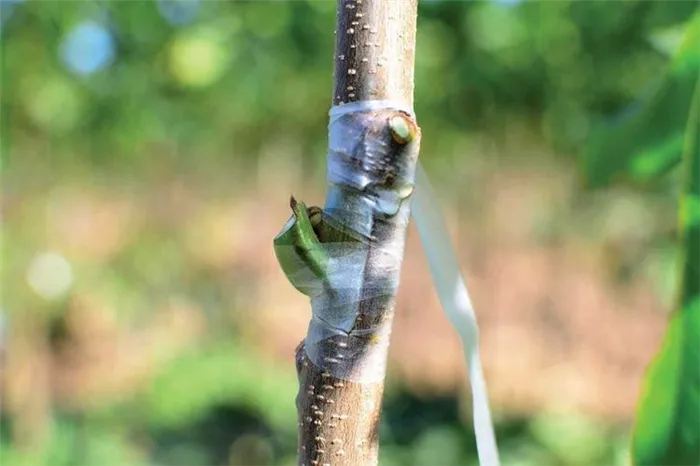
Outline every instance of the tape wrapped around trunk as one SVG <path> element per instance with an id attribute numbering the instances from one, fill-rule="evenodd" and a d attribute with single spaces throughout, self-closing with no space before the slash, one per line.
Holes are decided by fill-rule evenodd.
<path id="1" fill-rule="evenodd" d="M 396 117 L 411 126 L 412 136 L 418 136 L 413 114 L 409 108 L 395 103 L 383 101 L 360 101 L 333 107 L 330 111 L 327 175 L 329 186 L 323 211 L 315 213 L 325 227 L 342 231 L 345 239 L 339 242 L 321 242 L 323 257 L 323 278 L 300 259 L 295 262 L 294 256 L 297 252 L 294 245 L 275 245 L 277 256 L 288 255 L 287 263 L 296 263 L 292 270 L 289 266 L 284 270 L 291 283 L 311 299 L 312 316 L 305 342 L 305 349 L 310 361 L 332 376 L 360 383 L 370 383 L 382 380 L 385 371 L 394 305 L 403 254 L 406 228 L 409 220 L 409 202 L 413 189 L 419 146 L 419 137 L 409 141 L 398 140 L 392 121 Z M 293 228 L 297 219 L 292 216 L 278 238 Z"/>

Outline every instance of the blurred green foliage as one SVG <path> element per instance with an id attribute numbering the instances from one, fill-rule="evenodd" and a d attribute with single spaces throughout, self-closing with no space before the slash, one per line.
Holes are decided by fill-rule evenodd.
<path id="1" fill-rule="evenodd" d="M 634 437 L 633 457 L 636 465 L 687 465 L 700 463 L 700 244 L 700 75 L 696 74 L 696 83 L 686 130 L 683 160 L 684 179 L 679 206 L 679 234 L 681 245 L 678 261 L 682 272 L 679 282 L 674 312 L 671 316 L 668 329 L 660 351 L 649 370 L 640 402 Z M 700 34 L 695 41 L 700 47 Z M 700 50 L 696 49 L 694 53 L 700 56 Z"/>
<path id="2" fill-rule="evenodd" d="M 18 141 L 3 152 L 10 167 L 27 166 L 26 156 L 12 152 L 34 128 L 52 143 L 52 162 L 57 168 L 74 158 L 89 154 L 100 168 L 133 170 L 154 163 L 154 144 L 170 141 L 179 147 L 176 163 L 195 168 L 227 161 L 218 154 L 252 155 L 273 134 L 289 134 L 301 139 L 304 156 L 323 158 L 326 114 L 330 99 L 328 62 L 333 52 L 333 2 L 202 2 L 192 23 L 173 25 L 160 15 L 155 1 L 137 1 L 115 7 L 111 2 L 76 2 L 72 5 L 17 3 L 3 25 L 4 134 Z M 524 114 L 540 117 L 543 130 L 561 151 L 573 153 L 587 137 L 588 127 L 602 116 L 615 114 L 661 78 L 671 46 L 654 38 L 663 31 L 681 28 L 697 6 L 692 2 L 526 2 L 510 7 L 488 2 L 431 2 L 421 3 L 416 72 L 416 110 L 439 137 L 426 138 L 426 158 L 437 155 L 453 133 L 475 128 L 497 128 L 504 120 Z M 99 22 L 113 37 L 116 57 L 113 63 L 86 76 L 73 76 L 56 52 L 71 30 L 85 21 Z M 191 158 L 190 149 L 196 145 L 199 156 Z M 13 158 L 21 158 L 24 164 L 11 164 Z"/>
<path id="3" fill-rule="evenodd" d="M 672 60 L 659 85 L 652 89 L 651 95 L 639 101 L 627 114 L 614 124 L 603 125 L 591 136 L 584 159 L 585 164 L 583 169 L 590 185 L 599 186 L 607 184 L 616 176 L 639 181 L 654 179 L 668 169 L 678 165 L 683 149 L 685 123 L 691 106 L 693 90 L 700 70 L 700 15 L 696 15 L 686 26 L 680 44 L 674 52 Z"/>
<path id="4" fill-rule="evenodd" d="M 75 194 L 71 188 L 81 183 L 122 193 L 126 199 L 161 191 L 162 217 L 143 220 L 151 226 L 116 253 L 95 249 L 94 256 L 73 258 L 73 271 L 84 279 L 74 294 L 89 291 L 120 310 L 115 318 L 125 328 L 138 328 L 158 313 L 160 292 L 176 292 L 198 302 L 214 330 L 206 344 L 190 344 L 156 369 L 149 387 L 124 399 L 118 396 L 79 407 L 50 404 L 47 432 L 38 447 L 27 448 L 17 443 L 18 412 L 2 412 L 0 435 L 3 465 L 163 464 L 293 464 L 295 456 L 294 370 L 246 352 L 239 323 L 228 318 L 227 309 L 248 312 L 241 290 L 248 284 L 245 267 L 216 282 L 211 269 L 197 264 L 178 248 L 178 241 L 207 242 L 207 238 L 189 239 L 190 231 L 172 233 L 170 215 L 187 215 L 187 206 L 163 200 L 179 191 L 170 184 L 181 172 L 215 199 L 220 192 L 243 194 L 267 154 L 281 152 L 310 172 L 322 170 L 326 143 L 327 110 L 330 104 L 335 5 L 333 1 L 249 2 L 116 1 L 24 2 L 0 1 L 1 152 L 4 213 L 10 215 L 30 205 L 50 219 L 52 206 Z M 423 128 L 422 157 L 426 165 L 450 167 L 456 151 L 465 165 L 479 158 L 477 153 L 463 156 L 466 137 L 481 131 L 506 140 L 509 121 L 525 121 L 564 162 L 588 148 L 583 175 L 602 184 L 631 167 L 633 177 L 651 174 L 681 154 L 675 133 L 687 118 L 686 83 L 698 56 L 691 49 L 697 29 L 697 3 L 661 1 L 456 2 L 435 0 L 420 2 L 416 71 L 416 110 Z M 382 424 L 382 465 L 463 464 L 476 462 L 473 434 L 455 397 L 419 396 L 404 387 L 388 389 Z M 516 465 L 562 464 L 569 465 L 623 464 L 627 433 L 618 426 L 548 413 L 525 419 L 505 413 L 497 428 L 505 463 Z M 51 350 L 60 345 L 69 304 L 61 286 L 39 288 L 41 296 L 26 285 L 25 267 L 41 244 L 50 244 L 44 218 L 27 216 L 3 224 L 5 270 L 22 270 L 3 274 L 3 309 L 13 329 L 33 325 L 49 329 Z M 637 113 L 624 113 L 631 103 L 659 88 L 664 90 Z M 66 268 L 59 257 L 44 257 L 42 263 L 56 272 Z M 662 195 L 673 197 L 676 185 L 660 183 Z M 614 131 L 602 126 L 611 116 L 620 120 Z M 686 49 L 673 57 L 687 28 Z M 108 199 L 95 210 L 120 209 Z M 642 131 L 638 118 L 654 125 L 654 131 Z M 107 215 L 104 236 L 117 229 Z M 633 157 L 654 150 L 651 158 Z M 41 284 L 41 270 L 32 276 Z"/>
<path id="5" fill-rule="evenodd" d="M 677 278 L 675 307 L 661 349 L 649 369 L 639 404 L 634 434 L 632 455 L 634 464 L 651 466 L 660 464 L 677 465 L 700 464 L 700 144 L 700 14 L 696 14 L 685 26 L 680 42 L 661 82 L 646 99 L 641 99 L 622 121 L 605 125 L 592 134 L 583 158 L 584 172 L 590 186 L 606 185 L 614 178 L 653 181 L 683 160 L 683 177 L 679 201 L 679 240 L 681 244 L 678 255 L 681 272 Z"/>

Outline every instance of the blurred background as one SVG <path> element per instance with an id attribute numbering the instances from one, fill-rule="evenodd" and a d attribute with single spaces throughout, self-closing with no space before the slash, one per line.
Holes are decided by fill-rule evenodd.
<path id="1" fill-rule="evenodd" d="M 312 204 L 323 204 L 327 113 L 331 102 L 335 9 L 334 1 L 98 1 L 32 2 L 0 1 L 2 199 L 1 462 L 6 465 L 232 465 L 290 465 L 295 463 L 296 436 L 294 348 L 304 336 L 309 317 L 309 303 L 288 284 L 274 257 L 271 241 L 288 217 L 289 193 Z M 629 430 L 643 373 L 663 334 L 675 283 L 676 171 L 652 182 L 606 182 L 593 191 L 581 168 L 580 159 L 597 126 L 625 120 L 640 97 L 648 96 L 659 83 L 698 3 L 675 1 L 422 1 L 419 7 L 415 107 L 423 132 L 421 159 L 439 193 L 482 326 L 483 357 L 504 465 L 623 465 L 627 459 Z M 410 228 L 390 354 L 381 433 L 381 465 L 477 465 L 468 391 L 459 342 L 439 308 L 415 229 Z M 682 99 L 659 118 L 685 117 Z"/>

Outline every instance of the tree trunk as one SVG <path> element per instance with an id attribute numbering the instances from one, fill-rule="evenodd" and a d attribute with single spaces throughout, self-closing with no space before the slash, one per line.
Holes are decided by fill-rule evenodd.
<path id="1" fill-rule="evenodd" d="M 366 150 L 375 141 L 387 150 L 380 163 L 405 165 L 384 170 L 384 182 L 393 186 L 397 171 L 407 193 L 399 202 L 396 215 L 370 214 L 367 244 L 359 277 L 362 289 L 351 329 L 359 331 L 344 338 L 329 337 L 320 344 L 320 351 L 334 356 L 315 360 L 309 357 L 310 333 L 297 349 L 296 360 L 300 389 L 297 397 L 299 464 L 309 466 L 343 466 L 376 465 L 378 461 L 378 430 L 384 384 L 385 367 L 408 216 L 408 208 L 418 150 L 419 130 L 412 115 L 396 110 L 384 109 L 367 112 L 364 117 L 347 119 L 347 124 L 360 129 L 353 147 Z M 333 103 L 339 105 L 359 101 L 391 101 L 411 109 L 413 101 L 413 80 L 417 7 L 417 0 L 338 0 Z M 340 224 L 356 230 L 357 215 L 353 208 L 361 195 L 333 186 L 329 170 L 329 191 L 324 212 Z M 394 117 L 402 118 L 406 125 L 396 128 L 390 123 Z M 403 141 L 401 128 L 410 129 L 410 137 Z M 355 156 L 371 165 L 367 155 Z M 329 139 L 329 153 L 333 150 Z"/>

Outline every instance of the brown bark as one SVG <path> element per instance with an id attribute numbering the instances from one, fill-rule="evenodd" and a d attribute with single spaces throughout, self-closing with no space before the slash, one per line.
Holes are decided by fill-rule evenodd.
<path id="1" fill-rule="evenodd" d="M 361 100 L 389 100 L 411 106 L 413 102 L 413 81 L 417 8 L 417 0 L 338 0 L 333 103 L 338 104 Z M 383 381 L 375 383 L 356 383 L 331 376 L 326 369 L 316 366 L 307 358 L 303 341 L 297 349 L 296 357 L 300 388 L 297 398 L 299 464 L 309 466 L 349 466 L 376 465 L 378 461 L 378 429 L 384 385 Z M 389 241 L 399 238 L 403 249 L 406 223 L 396 222 L 387 230 L 378 232 L 378 241 Z M 393 315 L 395 295 L 370 301 L 369 305 L 381 307 L 381 319 L 390 325 Z"/>
<path id="2" fill-rule="evenodd" d="M 337 104 L 360 100 L 390 100 L 412 105 L 413 101 L 415 45 L 417 10 L 417 0 L 338 0 L 333 104 Z"/>

